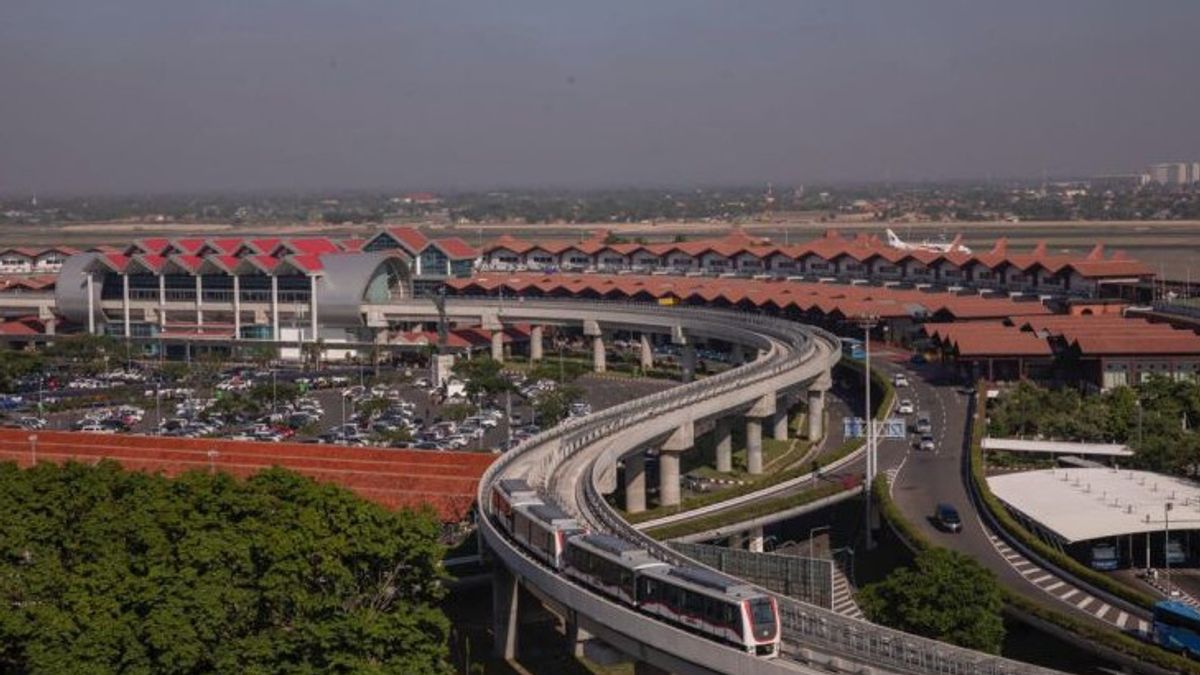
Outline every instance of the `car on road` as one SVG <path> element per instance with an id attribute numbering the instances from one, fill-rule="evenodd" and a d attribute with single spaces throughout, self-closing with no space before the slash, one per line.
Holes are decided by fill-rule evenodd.
<path id="1" fill-rule="evenodd" d="M 898 388 L 905 387 L 909 387 L 909 382 L 906 375 L 903 373 L 896 373 L 893 377 L 893 386 Z"/>
<path id="2" fill-rule="evenodd" d="M 910 363 L 914 365 L 923 365 L 928 362 L 924 354 L 919 352 L 913 354 L 910 359 Z"/>
<path id="3" fill-rule="evenodd" d="M 950 504 L 944 503 L 939 503 L 935 508 L 933 519 L 936 526 L 945 531 L 953 533 L 961 532 L 962 527 L 962 521 L 956 508 Z"/>
<path id="4" fill-rule="evenodd" d="M 936 445 L 932 435 L 926 434 L 922 435 L 918 443 L 918 449 L 924 451 L 932 451 L 936 450 Z"/>
<path id="5" fill-rule="evenodd" d="M 922 414 L 918 416 L 914 426 L 915 433 L 923 435 L 932 433 L 932 425 L 930 419 L 927 414 Z"/>
<path id="6" fill-rule="evenodd" d="M 908 415 L 915 413 L 915 407 L 913 403 L 910 399 L 903 399 L 899 402 L 897 410 L 899 414 Z"/>

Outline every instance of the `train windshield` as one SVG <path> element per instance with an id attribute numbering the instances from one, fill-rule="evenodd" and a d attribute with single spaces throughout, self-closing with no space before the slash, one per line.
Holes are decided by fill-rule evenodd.
<path id="1" fill-rule="evenodd" d="M 773 604 L 769 598 L 760 598 L 749 601 L 751 618 L 754 628 L 754 633 L 756 637 L 773 637 L 774 630 L 776 625 L 776 618 Z"/>

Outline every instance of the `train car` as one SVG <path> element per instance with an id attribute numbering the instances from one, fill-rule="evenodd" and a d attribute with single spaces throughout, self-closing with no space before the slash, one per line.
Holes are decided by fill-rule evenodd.
<path id="1" fill-rule="evenodd" d="M 503 479 L 496 482 L 493 486 L 491 498 L 493 514 L 506 531 L 512 532 L 513 527 L 513 506 L 539 504 L 543 503 L 536 491 L 528 485 L 524 479 Z"/>
<path id="2" fill-rule="evenodd" d="M 778 657 L 781 633 L 778 608 L 774 598 L 759 592 L 744 582 L 706 569 L 687 566 L 643 569 L 638 575 L 636 588 L 639 608 L 643 611 L 739 648 L 748 653 L 767 658 Z"/>
<path id="3" fill-rule="evenodd" d="M 542 560 L 558 571 L 563 568 L 567 542 L 569 538 L 579 535 L 586 534 L 586 530 L 575 520 L 556 506 L 542 503 L 513 506 L 512 515 L 512 527 L 511 532 L 515 539 Z"/>
<path id="4" fill-rule="evenodd" d="M 598 590 L 631 606 L 637 606 L 636 585 L 637 575 L 646 570 L 667 568 L 669 565 L 653 557 L 644 549 L 632 543 L 609 534 L 589 534 L 568 539 L 565 571 L 567 575 L 594 589 Z"/>

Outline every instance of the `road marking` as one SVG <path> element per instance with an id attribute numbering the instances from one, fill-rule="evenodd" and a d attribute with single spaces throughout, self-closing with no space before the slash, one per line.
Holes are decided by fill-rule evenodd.
<path id="1" fill-rule="evenodd" d="M 1139 632 L 1144 633 L 1150 633 L 1150 627 L 1149 623 L 1143 620 L 1139 620 L 1138 627 Z"/>
<path id="2" fill-rule="evenodd" d="M 1119 628 L 1124 629 L 1126 625 L 1128 618 L 1128 614 L 1124 611 L 1120 611 L 1117 619 L 1116 623 Z"/>
<path id="3" fill-rule="evenodd" d="M 1102 603 L 1102 605 L 1094 614 L 1097 618 L 1101 618 L 1105 614 L 1112 608 L 1107 604 Z"/>
<path id="4" fill-rule="evenodd" d="M 1044 587 L 1043 590 L 1050 592 L 1055 590 L 1065 585 L 1063 581 L 1058 581 L 1051 585 Z"/>
<path id="5" fill-rule="evenodd" d="M 1091 596 L 1085 595 L 1085 597 L 1076 604 L 1076 607 L 1081 610 L 1087 605 L 1095 600 Z"/>
<path id="6" fill-rule="evenodd" d="M 1053 576 L 1049 574 L 1044 574 L 1044 575 L 1035 579 L 1032 579 L 1033 583 L 1040 585 L 1048 580 L 1053 579 Z"/>
<path id="7" fill-rule="evenodd" d="M 1068 592 L 1058 597 L 1060 600 L 1065 602 L 1075 595 L 1079 594 L 1079 590 L 1075 588 L 1071 588 Z"/>

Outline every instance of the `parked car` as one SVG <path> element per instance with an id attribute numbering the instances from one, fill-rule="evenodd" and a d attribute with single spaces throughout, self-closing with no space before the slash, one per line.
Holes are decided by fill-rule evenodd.
<path id="1" fill-rule="evenodd" d="M 960 532 L 962 528 L 962 521 L 956 508 L 950 504 L 944 503 L 940 503 L 935 507 L 934 518 L 934 522 L 939 528 L 952 533 Z"/>

